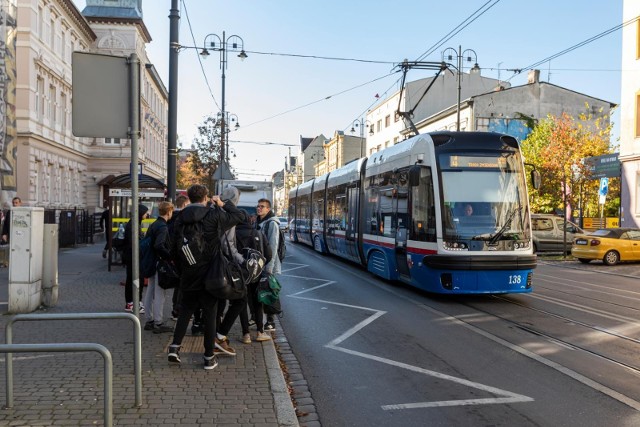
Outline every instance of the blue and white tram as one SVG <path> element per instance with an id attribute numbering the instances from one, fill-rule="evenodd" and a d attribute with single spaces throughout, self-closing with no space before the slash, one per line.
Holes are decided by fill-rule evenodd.
<path id="1" fill-rule="evenodd" d="M 314 247 L 316 251 L 330 253 L 362 264 L 372 273 L 389 280 L 398 280 L 428 291 L 442 293 L 509 293 L 532 292 L 532 271 L 536 265 L 536 257 L 532 251 L 530 217 L 523 161 L 517 141 L 508 135 L 483 132 L 435 132 L 414 137 L 303 184 L 289 192 L 289 208 L 293 239 Z"/>

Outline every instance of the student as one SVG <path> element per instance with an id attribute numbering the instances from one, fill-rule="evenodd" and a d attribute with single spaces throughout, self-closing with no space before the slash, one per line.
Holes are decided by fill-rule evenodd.
<path id="1" fill-rule="evenodd" d="M 256 224 L 257 229 L 262 230 L 267 238 L 268 245 L 273 255 L 270 261 L 265 265 L 264 271 L 276 275 L 281 273 L 281 264 L 278 255 L 278 248 L 280 235 L 279 228 L 279 222 L 271 208 L 271 201 L 263 198 L 258 201 L 257 210 L 258 217 Z M 267 332 L 273 332 L 276 330 L 273 315 L 267 315 L 267 321 L 263 329 Z M 256 324 L 259 320 L 256 317 Z"/>
<path id="2" fill-rule="evenodd" d="M 133 265 L 132 243 L 133 239 L 132 232 L 132 218 L 125 227 L 124 240 L 124 249 L 122 255 L 122 259 L 125 264 L 126 268 L 125 295 L 126 304 L 125 307 L 125 311 L 129 312 L 133 312 Z M 143 220 L 149 217 L 148 208 L 144 205 L 140 204 L 138 208 L 138 219 L 140 226 Z M 143 286 L 139 285 L 139 314 L 145 314 L 145 308 L 142 302 Z M 135 237 L 139 239 L 140 235 Z"/>

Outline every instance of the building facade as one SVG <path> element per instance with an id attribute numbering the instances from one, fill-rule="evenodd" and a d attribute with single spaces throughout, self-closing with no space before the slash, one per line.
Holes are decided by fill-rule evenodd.
<path id="1" fill-rule="evenodd" d="M 81 13 L 71 0 L 16 0 L 15 55 L 11 55 L 15 60 L 15 138 L 3 147 L 2 198 L 3 207 L 10 205 L 10 199 L 16 195 L 22 198 L 24 204 L 52 209 L 82 208 L 92 212 L 105 205 L 108 195 L 108 178 L 128 173 L 130 165 L 130 141 L 111 138 L 83 138 L 72 135 L 72 52 L 77 51 L 123 56 L 136 52 L 142 63 L 141 84 L 141 115 L 140 158 L 145 173 L 164 181 L 166 174 L 166 150 L 168 94 L 155 68 L 149 64 L 145 46 L 152 40 L 143 22 L 140 1 L 112 0 L 87 0 L 87 6 Z M 4 140 L 11 139 L 11 126 L 5 126 Z M 8 110 L 5 123 L 11 123 L 13 119 Z M 5 45 L 5 53 L 11 50 L 8 38 Z M 4 87 L 11 85 L 11 72 Z"/>
<path id="2" fill-rule="evenodd" d="M 622 27 L 622 60 L 620 120 L 621 120 L 620 133 L 621 189 L 621 226 L 628 227 L 640 227 L 640 18 L 640 2 L 633 0 L 624 0 L 623 5 L 623 23 L 635 19 L 633 23 Z"/>

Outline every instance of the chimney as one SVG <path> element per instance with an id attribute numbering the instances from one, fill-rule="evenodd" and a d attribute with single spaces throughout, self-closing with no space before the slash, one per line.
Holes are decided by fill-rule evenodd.
<path id="1" fill-rule="evenodd" d="M 528 84 L 539 83 L 540 71 L 541 70 L 533 69 L 535 70 L 530 70 L 528 73 Z"/>

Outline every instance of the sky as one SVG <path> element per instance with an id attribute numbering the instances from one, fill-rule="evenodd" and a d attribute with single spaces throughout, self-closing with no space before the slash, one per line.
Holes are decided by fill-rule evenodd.
<path id="1" fill-rule="evenodd" d="M 178 68 L 178 140 L 185 148 L 190 146 L 200 123 L 221 110 L 221 62 L 217 51 L 203 61 L 198 54 L 208 34 L 241 36 L 248 56 L 244 61 L 228 50 L 225 89 L 225 110 L 238 116 L 239 130 L 229 132 L 231 162 L 238 179 L 269 180 L 274 172 L 283 169 L 286 156 L 299 154 L 300 136 L 313 138 L 321 133 L 330 139 L 337 130 L 349 134 L 354 122 L 365 116 L 366 111 L 397 91 L 401 76 L 394 67 L 404 59 L 440 62 L 446 48 L 473 49 L 483 76 L 507 81 L 513 86 L 526 84 L 527 72 L 517 74 L 510 70 L 526 68 L 622 24 L 622 0 L 579 1 L 575 0 L 463 0 L 439 2 L 428 1 L 338 0 L 311 1 L 291 0 L 180 0 L 180 50 Z M 621 95 L 621 33 L 620 29 L 539 65 L 541 80 L 619 105 Z M 172 0 L 142 0 L 143 20 L 153 39 L 147 47 L 148 55 L 168 89 L 169 33 L 169 13 Z M 410 81 L 433 76 L 435 71 L 411 70 L 406 79 Z M 617 110 L 613 116 L 615 141 L 620 133 L 617 127 L 620 115 Z M 73 0 L 80 11 L 85 7 L 85 0 Z M 467 73 L 473 62 L 464 68 Z"/>

